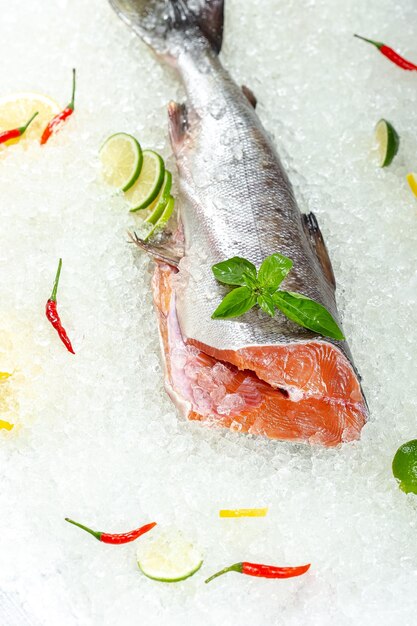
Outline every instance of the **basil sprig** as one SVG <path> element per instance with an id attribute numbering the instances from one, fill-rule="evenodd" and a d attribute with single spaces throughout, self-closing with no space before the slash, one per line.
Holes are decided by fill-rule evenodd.
<path id="1" fill-rule="evenodd" d="M 256 267 L 246 259 L 239 257 L 233 257 L 225 261 L 216 264 L 212 266 L 212 270 L 215 277 L 218 281 L 227 284 L 232 285 L 247 286 L 247 277 L 252 277 L 256 280 L 257 274 Z"/>
<path id="2" fill-rule="evenodd" d="M 280 290 L 279 286 L 294 266 L 292 260 L 278 253 L 265 258 L 258 271 L 252 263 L 242 257 L 234 257 L 211 266 L 215 278 L 221 283 L 235 287 L 224 298 L 212 315 L 212 319 L 230 319 L 242 315 L 257 305 L 267 314 L 273 317 L 277 308 L 290 320 L 306 328 L 325 336 L 338 340 L 345 340 L 344 335 L 334 319 L 324 306 L 302 294 Z"/>

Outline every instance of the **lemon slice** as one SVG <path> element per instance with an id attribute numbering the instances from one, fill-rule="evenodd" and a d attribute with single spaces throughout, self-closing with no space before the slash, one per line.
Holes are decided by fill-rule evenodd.
<path id="1" fill-rule="evenodd" d="M 143 160 L 142 150 L 138 141 L 132 136 L 126 133 L 118 133 L 111 136 L 105 141 L 100 150 L 99 154 L 101 162 L 103 177 L 106 183 L 116 188 L 126 191 L 135 183 L 141 171 Z"/>
<path id="2" fill-rule="evenodd" d="M 61 109 L 60 105 L 47 96 L 41 94 L 26 92 L 28 93 L 19 93 L 0 98 L 0 132 L 23 126 L 30 117 L 38 110 L 38 114 L 22 137 L 9 140 L 3 145 L 9 145 L 14 144 L 20 141 L 39 140 L 45 127 L 48 123 Z"/>
<path id="3" fill-rule="evenodd" d="M 167 170 L 165 170 L 164 178 L 162 186 L 160 191 L 157 197 L 152 204 L 148 208 L 150 212 L 148 216 L 145 221 L 151 224 L 156 224 L 158 220 L 161 216 L 168 201 L 170 194 L 172 183 L 172 177 L 171 173 Z"/>
<path id="4" fill-rule="evenodd" d="M 390 122 L 382 118 L 377 124 L 375 130 L 375 137 L 378 145 L 379 159 L 379 164 L 381 168 L 390 165 L 398 151 L 400 138 L 398 134 Z"/>
<path id="5" fill-rule="evenodd" d="M 149 578 L 163 582 L 178 582 L 187 579 L 199 570 L 203 562 L 203 558 L 201 552 L 178 531 L 171 530 L 169 531 L 161 531 L 157 534 L 147 537 L 141 541 L 137 551 L 137 560 L 140 570 Z"/>
<path id="6" fill-rule="evenodd" d="M 156 198 L 161 188 L 163 182 L 165 169 L 163 160 L 156 152 L 146 149 L 143 153 L 143 162 L 141 171 L 139 177 L 130 189 L 125 194 L 126 200 L 128 201 L 131 211 L 135 211 L 148 208 Z"/>
<path id="7" fill-rule="evenodd" d="M 408 173 L 406 177 L 408 183 L 414 195 L 417 197 L 417 174 L 415 173 Z"/>

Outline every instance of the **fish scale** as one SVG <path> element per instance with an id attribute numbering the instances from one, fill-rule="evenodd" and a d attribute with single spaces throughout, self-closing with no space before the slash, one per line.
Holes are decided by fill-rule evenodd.
<path id="1" fill-rule="evenodd" d="M 206 55 L 205 72 L 200 72 L 200 65 L 188 50 L 179 57 L 178 64 L 186 89 L 191 121 L 188 139 L 173 144 L 179 170 L 182 194 L 181 217 L 185 235 L 185 255 L 188 259 L 187 268 L 191 268 L 189 280 L 181 280 L 182 289 L 178 293 L 177 310 L 184 335 L 216 348 L 236 349 L 244 345 L 270 345 L 277 342 L 288 342 L 290 332 L 293 340 L 307 340 L 315 334 L 288 321 L 281 313 L 272 318 L 253 310 L 240 320 L 210 320 L 213 309 L 213 293 L 219 303 L 227 290 L 214 279 L 210 266 L 227 258 L 238 256 L 247 258 L 258 266 L 268 256 L 278 251 L 293 260 L 295 266 L 283 284 L 286 289 L 298 292 L 320 302 L 338 319 L 334 290 L 328 283 L 305 235 L 291 185 L 282 167 L 275 149 L 252 107 L 237 85 L 231 79 L 208 47 L 201 53 Z M 214 119 L 208 106 L 216 96 L 228 103 L 221 119 Z M 234 145 L 222 143 L 221 138 L 230 133 L 231 127 L 234 131 L 236 145 L 242 148 L 243 158 L 237 161 L 234 155 Z M 192 265 L 199 268 L 203 276 L 202 280 L 193 280 Z M 346 342 L 329 340 L 342 348 L 346 355 L 350 354 Z M 198 181 L 202 171 L 211 185 L 199 185 Z M 200 251 L 205 253 L 205 261 L 201 259 Z"/>

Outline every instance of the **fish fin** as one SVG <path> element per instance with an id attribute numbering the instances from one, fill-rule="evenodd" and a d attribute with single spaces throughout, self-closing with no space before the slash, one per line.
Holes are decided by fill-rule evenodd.
<path id="1" fill-rule="evenodd" d="M 316 217 L 314 213 L 310 211 L 310 213 L 301 215 L 304 228 L 314 251 L 326 277 L 330 284 L 335 289 L 336 287 L 336 282 L 331 262 L 329 257 L 327 248 L 325 243 Z"/>
<path id="2" fill-rule="evenodd" d="M 245 96 L 254 109 L 256 109 L 257 101 L 257 99 L 253 92 L 250 88 L 245 85 L 242 85 L 241 88 L 242 91 Z"/>
<path id="3" fill-rule="evenodd" d="M 180 148 L 181 148 L 189 126 L 188 119 L 187 105 L 171 101 L 168 105 L 169 131 L 171 143 L 174 153 L 177 154 Z"/>
<path id="4" fill-rule="evenodd" d="M 201 5 L 201 10 L 198 23 L 201 31 L 208 41 L 209 41 L 214 52 L 218 54 L 221 49 L 223 36 L 224 14 L 224 0 L 202 0 Z"/>
<path id="5" fill-rule="evenodd" d="M 142 239 L 134 232 L 128 232 L 128 235 L 131 241 L 144 251 L 155 260 L 161 261 L 175 268 L 178 268 L 181 257 L 179 251 L 168 246 L 153 244 L 149 243 Z"/>
<path id="6" fill-rule="evenodd" d="M 190 40 L 202 39 L 208 42 L 215 53 L 219 53 L 222 45 L 224 12 L 224 0 L 109 0 L 111 5 L 120 18 L 124 21 L 157 53 L 173 58 L 177 57 Z"/>

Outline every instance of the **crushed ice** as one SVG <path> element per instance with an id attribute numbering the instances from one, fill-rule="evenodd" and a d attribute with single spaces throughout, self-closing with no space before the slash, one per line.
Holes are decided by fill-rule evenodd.
<path id="1" fill-rule="evenodd" d="M 104 138 L 117 131 L 133 132 L 143 144 L 170 158 L 166 117 L 166 102 L 184 97 L 173 70 L 163 67 L 101 0 L 20 4 L 0 0 L 2 19 L 0 94 L 31 90 L 47 93 L 64 105 L 68 99 L 68 71 L 75 65 L 79 76 L 77 110 L 64 131 L 43 150 L 34 145 L 27 151 L 13 149 L 1 162 L 0 322 L 10 335 L 18 379 L 9 385 L 18 404 L 19 432 L 1 433 L 1 468 L 0 594 L 8 593 L 28 613 L 33 624 L 65 626 L 119 624 L 124 626 L 196 623 L 307 624 L 334 625 L 415 623 L 417 558 L 415 497 L 402 494 L 391 474 L 391 460 L 399 444 L 416 437 L 417 403 L 415 273 L 417 242 L 417 209 L 404 178 L 408 170 L 416 170 L 417 91 L 415 74 L 402 72 L 373 50 L 353 38 L 354 31 L 396 45 L 408 58 L 417 58 L 415 31 L 417 9 L 413 1 L 291 2 L 227 0 L 223 60 L 238 84 L 247 84 L 257 96 L 259 116 L 272 133 L 301 207 L 317 214 L 334 266 L 344 327 L 363 380 L 372 415 L 359 443 L 331 451 L 275 442 L 207 428 L 180 420 L 163 389 L 156 321 L 151 301 L 149 261 L 127 242 L 126 231 L 138 224 L 119 195 L 113 195 L 97 181 L 96 153 Z M 96 527 L 116 532 L 153 519 L 191 530 L 207 555 L 202 575 L 244 558 L 287 565 L 313 562 L 308 578 L 277 584 L 230 576 L 208 590 L 199 575 L 176 587 L 160 585 L 140 576 L 129 549 L 107 550 L 64 524 L 69 514 Z M 44 317 L 44 305 L 59 255 L 64 259 L 59 301 L 61 313 L 76 348 L 76 357 L 66 354 Z M 393 122 L 402 139 L 402 154 L 388 169 L 378 170 L 372 155 L 373 127 L 382 116 Z M 219 524 L 218 508 L 256 507 L 260 502 L 269 505 L 269 515 L 262 521 Z M 210 400 L 222 403 L 223 380 Z"/>

